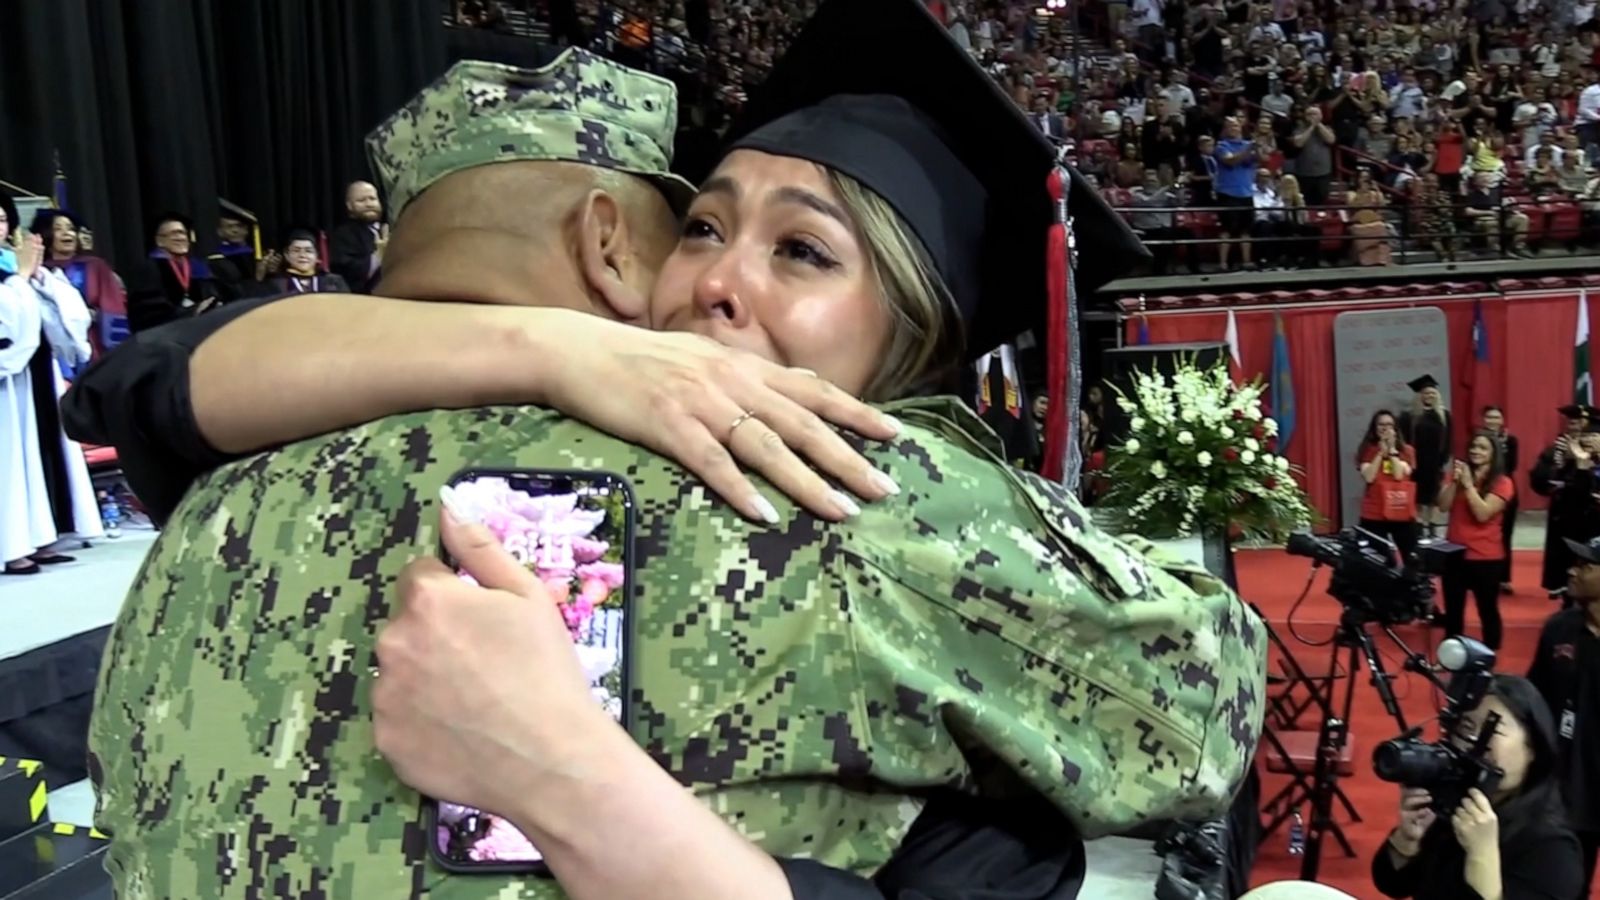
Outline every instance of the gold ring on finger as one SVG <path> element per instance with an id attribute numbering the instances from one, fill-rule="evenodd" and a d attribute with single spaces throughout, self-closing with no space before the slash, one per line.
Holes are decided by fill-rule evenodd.
<path id="1" fill-rule="evenodd" d="M 756 413 L 752 410 L 747 410 L 733 420 L 729 430 L 729 434 L 730 438 L 737 429 L 748 421 L 755 418 Z"/>

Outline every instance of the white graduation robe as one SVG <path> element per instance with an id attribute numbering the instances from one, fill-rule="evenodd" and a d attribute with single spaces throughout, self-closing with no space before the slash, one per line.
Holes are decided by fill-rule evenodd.
<path id="1" fill-rule="evenodd" d="M 0 283 L 0 339 L 10 339 L 10 345 L 0 350 L 0 498 L 0 562 L 13 561 L 32 554 L 64 537 L 95 538 L 103 534 L 95 493 L 80 446 L 61 433 L 41 437 L 33 407 L 30 362 L 41 341 L 48 339 L 53 352 L 52 374 L 57 397 L 66 390 L 60 366 L 63 359 L 72 365 L 88 356 L 89 313 L 79 293 L 60 273 L 47 270 L 34 283 L 12 275 Z M 60 441 L 70 486 L 74 531 L 69 535 L 58 534 L 53 521 L 40 450 L 41 440 Z"/>

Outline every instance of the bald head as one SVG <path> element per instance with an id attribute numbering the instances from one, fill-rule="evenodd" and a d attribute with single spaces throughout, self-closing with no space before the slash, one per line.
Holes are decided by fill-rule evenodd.
<path id="1" fill-rule="evenodd" d="M 376 188 L 373 184 L 363 181 L 354 181 L 347 188 L 345 198 L 347 212 L 352 219 L 363 222 L 378 222 L 382 216 L 382 205 Z"/>
<path id="2" fill-rule="evenodd" d="M 660 192 L 645 179 L 607 169 L 574 163 L 516 161 L 476 167 L 446 176 L 405 207 L 395 225 L 385 257 L 380 293 L 403 298 L 567 307 L 626 320 L 643 317 L 643 306 L 661 265 L 677 243 L 678 222 Z"/>

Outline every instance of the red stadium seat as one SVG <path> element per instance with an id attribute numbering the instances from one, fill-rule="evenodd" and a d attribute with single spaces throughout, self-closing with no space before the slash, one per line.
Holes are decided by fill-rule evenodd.
<path id="1" fill-rule="evenodd" d="M 1543 205 L 1548 217 L 1547 239 L 1568 243 L 1575 243 L 1579 240 L 1582 229 L 1582 214 L 1578 204 L 1570 201 L 1557 201 Z"/>

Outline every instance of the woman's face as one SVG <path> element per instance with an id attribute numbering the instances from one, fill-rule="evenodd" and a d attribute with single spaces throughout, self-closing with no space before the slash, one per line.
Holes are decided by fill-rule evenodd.
<path id="1" fill-rule="evenodd" d="M 664 264 L 652 295 L 651 316 L 656 329 L 694 332 L 784 365 L 809 369 L 847 391 L 859 395 L 873 379 L 891 334 L 891 320 L 873 272 L 871 257 L 823 170 L 811 162 L 741 149 L 724 159 L 690 207 L 679 244 Z"/>
<path id="2" fill-rule="evenodd" d="M 290 242 L 286 247 L 284 253 L 285 260 L 291 269 L 298 272 L 315 272 L 318 262 L 317 251 L 312 241 L 301 239 Z"/>
<path id="3" fill-rule="evenodd" d="M 7 212 L 3 209 L 0 209 L 0 244 L 5 243 L 9 236 L 10 228 L 10 224 Z"/>
<path id="4" fill-rule="evenodd" d="M 1489 464 L 1493 455 L 1493 448 L 1488 438 L 1481 436 L 1477 436 L 1471 442 L 1468 449 L 1468 461 L 1472 466 L 1477 467 Z"/>
<path id="5" fill-rule="evenodd" d="M 69 219 L 64 216 L 57 216 L 52 223 L 51 250 L 52 254 L 62 257 L 70 257 L 76 253 L 78 246 L 78 238 L 76 225 Z"/>
<path id="6" fill-rule="evenodd" d="M 1464 749 L 1469 748 L 1477 737 L 1490 713 L 1497 713 L 1499 717 L 1495 732 L 1488 745 L 1487 760 L 1502 769 L 1504 773 L 1498 789 L 1502 795 L 1517 790 L 1523 783 L 1533 759 L 1533 752 L 1525 729 L 1498 697 L 1491 695 L 1485 697 L 1478 707 L 1466 714 L 1458 726 L 1456 743 Z"/>
<path id="7" fill-rule="evenodd" d="M 1379 417 L 1375 423 L 1375 433 L 1380 440 L 1386 439 L 1392 437 L 1396 434 L 1396 424 L 1395 419 L 1391 416 L 1385 415 Z"/>
<path id="8" fill-rule="evenodd" d="M 1429 387 L 1423 389 L 1419 394 L 1420 401 L 1425 408 L 1433 408 L 1438 406 L 1441 400 L 1441 394 L 1437 387 Z"/>

